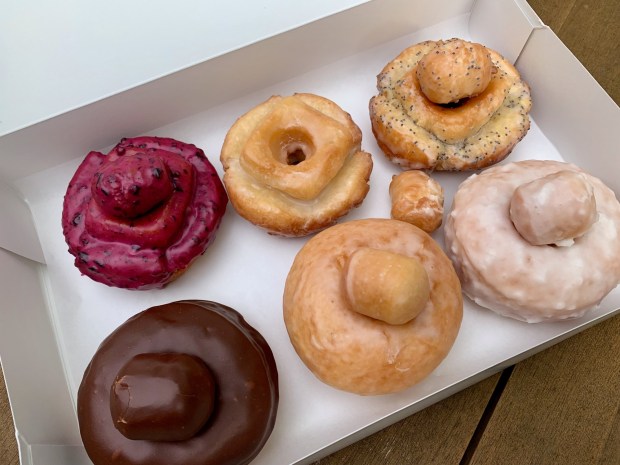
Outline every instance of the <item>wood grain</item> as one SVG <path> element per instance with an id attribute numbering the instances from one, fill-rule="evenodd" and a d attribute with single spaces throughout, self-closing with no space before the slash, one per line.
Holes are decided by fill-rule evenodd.
<path id="1" fill-rule="evenodd" d="M 620 463 L 618 428 L 620 401 L 620 317 L 617 316 L 602 323 L 516 365 L 474 454 L 470 463 L 474 465 L 508 464 L 565 465 Z"/>
<path id="2" fill-rule="evenodd" d="M 466 450 L 498 381 L 501 375 L 497 374 L 477 384 L 421 411 L 371 436 L 316 462 L 315 465 L 346 465 L 351 464 L 364 465 L 443 464 L 458 464 Z"/>
<path id="3" fill-rule="evenodd" d="M 18 451 L 12 422 L 12 418 L 6 390 L 5 385 L 4 376 L 2 371 L 0 368 L 0 465 L 19 465 Z"/>
<path id="4" fill-rule="evenodd" d="M 581 62 L 617 104 L 620 104 L 620 0 L 529 0 L 530 4 L 545 24 L 549 25 L 562 41 Z"/>

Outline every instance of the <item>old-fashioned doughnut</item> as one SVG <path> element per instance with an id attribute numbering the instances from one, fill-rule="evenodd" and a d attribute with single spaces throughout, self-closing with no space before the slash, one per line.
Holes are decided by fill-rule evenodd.
<path id="1" fill-rule="evenodd" d="M 373 395 L 397 392 L 414 385 L 434 370 L 447 355 L 457 335 L 462 317 L 462 298 L 459 280 L 448 258 L 428 234 L 408 223 L 389 219 L 366 219 L 346 222 L 324 230 L 308 241 L 297 255 L 286 280 L 283 303 L 285 324 L 293 346 L 303 362 L 320 380 L 336 388 L 363 395 Z"/>
<path id="2" fill-rule="evenodd" d="M 147 289 L 163 287 L 184 271 L 213 241 L 228 201 L 226 193 L 217 173 L 202 150 L 193 145 L 167 138 L 151 137 L 138 137 L 123 140 L 106 155 L 95 151 L 89 153 L 80 165 L 70 182 L 64 199 L 62 221 L 63 232 L 71 254 L 75 256 L 75 265 L 85 275 L 96 281 L 107 285 L 130 289 Z"/>
<path id="3" fill-rule="evenodd" d="M 579 317 L 596 306 L 620 281 L 620 205 L 613 192 L 598 179 L 572 164 L 554 161 L 529 160 L 490 168 L 477 175 L 473 175 L 463 182 L 456 193 L 453 206 L 445 225 L 446 249 L 461 280 L 464 292 L 475 302 L 500 314 L 528 322 L 551 321 Z"/>
<path id="4" fill-rule="evenodd" d="M 443 219 L 444 192 L 440 184 L 423 171 L 415 170 L 408 170 L 393 176 L 389 189 L 392 204 L 391 213 L 392 218 L 410 223 L 430 234 L 440 227 Z"/>
<path id="5" fill-rule="evenodd" d="M 299 93 L 287 97 L 273 96 L 238 119 L 228 132 L 220 154 L 225 173 L 223 179 L 232 204 L 242 217 L 274 234 L 289 236 L 302 236 L 327 227 L 363 201 L 369 189 L 368 182 L 372 167 L 372 159 L 368 153 L 361 151 L 361 132 L 349 115 L 333 102 L 318 95 Z"/>
<path id="6" fill-rule="evenodd" d="M 258 454 L 268 439 L 275 424 L 279 396 L 277 368 L 271 351 L 265 339 L 234 310 L 218 303 L 205 301 L 181 301 L 151 308 L 139 313 L 122 324 L 103 341 L 86 369 L 78 391 L 77 410 L 81 437 L 87 452 L 94 465 L 246 465 Z"/>
<path id="7" fill-rule="evenodd" d="M 373 131 L 379 146 L 390 160 L 406 169 L 467 170 L 482 168 L 498 162 L 507 156 L 529 130 L 529 113 L 531 102 L 529 87 L 521 78 L 516 68 L 498 53 L 479 44 L 467 42 L 460 39 L 453 39 L 446 41 L 427 41 L 409 47 L 386 65 L 377 78 L 378 95 L 370 99 L 370 115 Z"/>

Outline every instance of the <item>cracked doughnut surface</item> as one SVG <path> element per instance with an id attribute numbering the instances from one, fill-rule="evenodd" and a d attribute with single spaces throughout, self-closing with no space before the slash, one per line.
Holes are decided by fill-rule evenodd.
<path id="1" fill-rule="evenodd" d="M 373 131 L 379 146 L 390 160 L 406 169 L 464 170 L 480 169 L 498 162 L 505 158 L 529 130 L 531 101 L 529 86 L 522 80 L 516 68 L 496 52 L 483 46 L 456 39 L 445 41 L 427 41 L 409 47 L 386 65 L 377 78 L 378 95 L 370 100 L 369 110 Z M 431 75 L 432 90 L 425 94 L 419 76 L 422 71 Z M 456 74 L 466 83 L 453 84 L 455 100 L 450 101 L 451 89 L 447 89 Z M 480 60 L 480 47 L 486 52 L 484 56 L 491 66 L 486 87 L 485 60 Z M 421 69 L 425 56 L 446 57 Z"/>

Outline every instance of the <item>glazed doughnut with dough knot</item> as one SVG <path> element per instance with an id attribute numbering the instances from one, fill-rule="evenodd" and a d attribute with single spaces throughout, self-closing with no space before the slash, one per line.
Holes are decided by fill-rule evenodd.
<path id="1" fill-rule="evenodd" d="M 338 389 L 362 395 L 377 395 L 401 391 L 419 382 L 435 369 L 448 354 L 456 338 L 462 319 L 463 304 L 460 283 L 449 259 L 429 235 L 411 224 L 391 219 L 364 219 L 339 224 L 321 232 L 307 242 L 297 255 L 286 280 L 283 303 L 285 324 L 292 344 L 302 361 L 322 381 Z"/>
<path id="2" fill-rule="evenodd" d="M 593 308 L 620 283 L 620 205 L 613 192 L 598 179 L 572 164 L 554 161 L 529 160 L 490 168 L 465 180 L 456 192 L 452 209 L 447 218 L 445 229 L 446 250 L 453 262 L 462 284 L 464 293 L 477 303 L 500 314 L 531 323 L 580 317 Z"/>
<path id="3" fill-rule="evenodd" d="M 517 69 L 498 53 L 482 45 L 457 39 L 445 41 L 427 41 L 409 47 L 386 65 L 377 78 L 378 95 L 372 98 L 369 106 L 372 129 L 379 146 L 390 160 L 406 169 L 465 170 L 480 169 L 501 161 L 526 134 L 530 126 L 529 115 L 531 100 L 529 87 L 521 78 Z"/>
<path id="4" fill-rule="evenodd" d="M 221 153 L 221 160 L 225 171 L 224 182 L 232 204 L 242 217 L 274 234 L 286 236 L 303 236 L 327 227 L 363 201 L 369 189 L 368 182 L 372 168 L 371 155 L 361 150 L 362 133 L 346 111 L 330 100 L 313 94 L 298 93 L 287 97 L 273 96 L 238 119 L 228 132 Z"/>

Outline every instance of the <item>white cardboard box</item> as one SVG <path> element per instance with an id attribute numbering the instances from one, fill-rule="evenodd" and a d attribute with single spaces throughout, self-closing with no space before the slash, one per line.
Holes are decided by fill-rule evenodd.
<path id="1" fill-rule="evenodd" d="M 97 82 L 96 89 L 76 86 L 77 103 L 71 93 L 51 98 L 35 112 L 19 114 L 4 123 L 0 145 L 0 209 L 3 219 L 0 225 L 0 354 L 16 426 L 21 462 L 34 465 L 88 464 L 77 430 L 75 395 L 85 367 L 102 339 L 130 316 L 150 306 L 179 299 L 195 298 L 218 301 L 236 308 L 267 338 L 274 352 L 280 373 L 280 405 L 275 430 L 256 461 L 257 465 L 308 463 L 452 394 L 505 367 L 619 312 L 620 289 L 616 288 L 595 311 L 581 319 L 559 323 L 530 325 L 500 317 L 467 301 L 461 332 L 450 355 L 424 382 L 402 393 L 368 398 L 337 391 L 317 381 L 300 362 L 289 343 L 281 316 L 281 300 L 285 277 L 295 255 L 305 240 L 273 237 L 244 221 L 229 207 L 215 242 L 184 276 L 163 290 L 137 292 L 108 288 L 79 275 L 64 242 L 60 222 L 63 194 L 74 171 L 89 149 L 106 150 L 122 137 L 146 134 L 174 137 L 201 146 L 221 174 L 218 156 L 226 131 L 238 116 L 271 95 L 303 91 L 325 95 L 350 112 L 364 134 L 363 147 L 374 155 L 370 194 L 362 205 L 342 220 L 389 215 L 387 188 L 391 175 L 399 170 L 382 156 L 371 133 L 366 104 L 375 91 L 375 75 L 406 46 L 423 40 L 456 37 L 482 42 L 515 62 L 533 92 L 532 129 L 506 161 L 530 158 L 562 159 L 577 163 L 620 193 L 618 150 L 608 134 L 620 127 L 620 110 L 523 0 L 392 0 L 321 2 L 293 11 L 277 9 L 285 3 L 274 0 L 263 5 L 271 14 L 263 21 L 248 22 L 258 11 L 245 11 L 234 25 L 253 25 L 239 37 L 230 31 L 218 42 L 195 46 L 194 39 L 208 30 L 175 39 L 169 49 L 194 44 L 190 54 L 166 55 L 164 63 L 112 76 L 113 84 Z M 224 6 L 214 11 L 196 1 L 189 11 L 216 24 L 229 13 Z M 449 207 L 453 193 L 467 174 L 436 174 L 445 189 Z M 442 243 L 441 230 L 433 236 Z"/>

